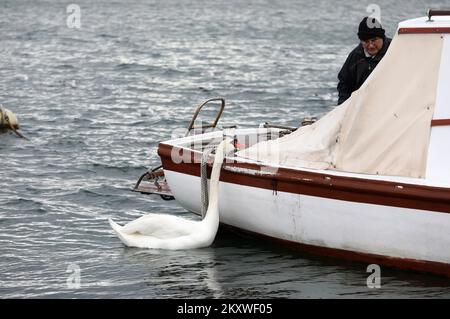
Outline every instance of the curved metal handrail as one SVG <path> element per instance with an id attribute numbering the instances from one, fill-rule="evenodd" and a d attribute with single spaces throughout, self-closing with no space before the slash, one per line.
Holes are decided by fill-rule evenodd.
<path id="1" fill-rule="evenodd" d="M 206 124 L 201 126 L 202 129 L 207 128 L 215 128 L 220 118 L 225 107 L 225 100 L 222 98 L 211 98 L 199 105 L 194 113 L 193 118 L 192 118 L 187 131 L 186 136 L 188 136 L 191 130 L 196 128 L 198 128 L 194 126 L 195 120 L 197 119 L 198 115 L 203 107 L 208 103 L 212 101 L 221 101 L 221 104 L 220 109 L 216 116 L 216 117 L 213 123 Z"/>

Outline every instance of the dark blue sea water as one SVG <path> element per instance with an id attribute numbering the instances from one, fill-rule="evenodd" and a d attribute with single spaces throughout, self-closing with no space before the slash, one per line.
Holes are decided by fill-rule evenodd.
<path id="1" fill-rule="evenodd" d="M 177 205 L 175 201 L 167 202 L 155 197 L 130 192 L 139 176 L 148 168 L 159 164 L 154 146 L 187 126 L 195 106 L 207 98 L 221 96 L 228 102 L 221 123 L 250 127 L 268 121 L 295 127 L 305 115 L 321 116 L 337 103 L 337 74 L 348 53 L 357 43 L 356 28 L 371 1 L 275 0 L 238 1 L 231 0 L 38 1 L 0 0 L 0 103 L 15 112 L 29 141 L 5 134 L 0 137 L 0 297 L 5 298 L 407 298 L 450 298 L 450 281 L 444 278 L 382 268 L 381 289 L 368 289 L 366 265 L 316 257 L 223 229 L 210 248 L 185 251 L 167 251 L 124 248 L 107 223 L 108 216 L 124 223 L 151 211 L 197 218 Z M 429 7 L 445 7 L 448 1 L 384 1 L 377 1 L 387 33 L 392 36 L 400 20 L 424 15 Z M 67 8 L 73 2 L 81 8 L 80 28 L 69 28 Z"/>

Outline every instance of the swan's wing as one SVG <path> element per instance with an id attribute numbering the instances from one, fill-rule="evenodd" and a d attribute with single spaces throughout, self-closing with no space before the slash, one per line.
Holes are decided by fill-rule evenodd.
<path id="1" fill-rule="evenodd" d="M 123 228 L 123 226 L 121 226 L 113 221 L 113 220 L 109 218 L 108 220 L 111 227 L 116 233 L 119 238 L 122 242 L 124 244 L 127 246 L 132 247 L 136 247 L 136 243 L 134 242 L 133 237 L 135 237 L 135 235 L 131 235 L 125 234 L 122 232 Z"/>
<path id="2" fill-rule="evenodd" d="M 119 225 L 110 219 L 108 219 L 111 226 L 123 244 L 129 247 L 148 248 L 157 248 L 160 244 L 161 240 L 150 236 L 144 236 L 137 233 L 131 234 L 127 234 L 123 232 L 123 226 Z"/>
<path id="3" fill-rule="evenodd" d="M 183 236 L 191 234 L 196 229 L 199 222 L 178 217 L 172 215 L 152 214 L 145 215 L 135 220 L 130 222 L 122 228 L 122 232 L 126 234 L 133 234 L 138 233 L 143 235 L 156 237 L 159 238 L 170 238 Z"/>

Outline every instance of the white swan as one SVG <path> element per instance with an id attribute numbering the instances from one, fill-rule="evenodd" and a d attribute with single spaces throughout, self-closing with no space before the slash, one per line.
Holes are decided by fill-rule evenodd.
<path id="1" fill-rule="evenodd" d="M 226 153 L 235 150 L 231 140 L 227 138 L 219 144 L 216 150 L 210 183 L 209 203 L 206 215 L 203 220 L 199 221 L 189 220 L 171 215 L 151 214 L 145 215 L 123 226 L 120 226 L 109 218 L 109 223 L 120 239 L 125 245 L 131 247 L 161 249 L 174 250 L 200 248 L 211 245 L 216 235 L 219 224 L 219 206 L 218 196 L 219 190 L 219 178 L 223 160 Z"/>

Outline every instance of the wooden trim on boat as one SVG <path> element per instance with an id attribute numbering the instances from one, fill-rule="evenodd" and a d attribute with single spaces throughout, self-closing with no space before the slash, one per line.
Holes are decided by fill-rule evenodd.
<path id="1" fill-rule="evenodd" d="M 450 278 L 450 268 L 448 264 L 439 262 L 426 261 L 404 258 L 392 257 L 367 253 L 363 253 L 339 249 L 318 246 L 294 242 L 256 233 L 233 226 L 222 223 L 220 224 L 228 228 L 234 229 L 240 232 L 249 234 L 253 236 L 274 242 L 315 255 L 323 256 L 371 264 L 377 264 L 400 269 L 417 271 L 442 275 Z"/>
<path id="2" fill-rule="evenodd" d="M 450 119 L 434 119 L 431 121 L 431 125 L 432 127 L 435 126 L 445 126 L 450 125 Z"/>
<path id="3" fill-rule="evenodd" d="M 225 164 L 221 173 L 220 180 L 224 182 L 277 191 L 355 202 L 432 211 L 444 213 L 450 213 L 450 190 L 446 188 L 410 184 L 342 176 L 338 176 L 299 170 L 280 168 L 274 173 L 264 173 L 268 169 L 258 164 L 234 162 Z M 200 176 L 200 153 L 192 152 L 187 156 L 191 159 L 191 163 L 174 163 L 171 157 L 173 146 L 160 142 L 158 149 L 158 154 L 161 158 L 164 169 L 195 176 Z M 229 168 L 235 168 L 235 173 Z"/>
<path id="4" fill-rule="evenodd" d="M 429 27 L 431 28 L 423 27 L 421 27 L 416 28 L 399 28 L 398 33 L 399 34 L 419 34 L 438 33 L 450 33 L 450 28 L 448 27 Z"/>

